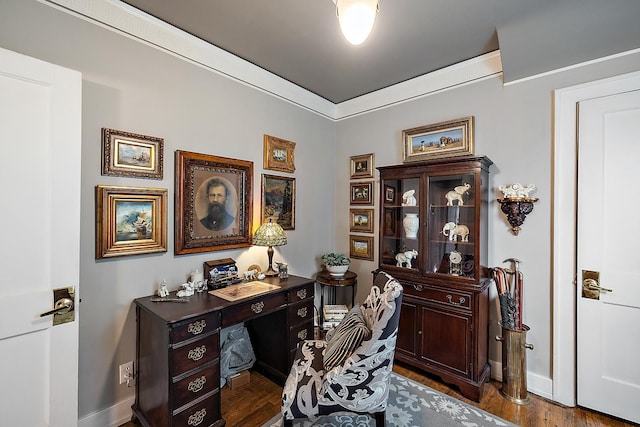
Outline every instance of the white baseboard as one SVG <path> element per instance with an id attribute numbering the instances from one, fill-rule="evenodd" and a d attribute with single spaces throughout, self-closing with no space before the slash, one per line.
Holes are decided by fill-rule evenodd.
<path id="1" fill-rule="evenodd" d="M 527 391 L 531 393 L 550 400 L 553 400 L 553 383 L 552 379 L 536 374 L 527 371 Z M 489 362 L 491 369 L 491 377 L 496 380 L 502 382 L 502 364 L 503 363 L 491 360 Z"/>
<path id="2" fill-rule="evenodd" d="M 132 413 L 131 408 L 135 401 L 135 397 L 131 395 L 131 397 L 119 402 L 113 406 L 100 411 L 95 412 L 79 420 L 78 427 L 117 427 L 131 420 Z"/>

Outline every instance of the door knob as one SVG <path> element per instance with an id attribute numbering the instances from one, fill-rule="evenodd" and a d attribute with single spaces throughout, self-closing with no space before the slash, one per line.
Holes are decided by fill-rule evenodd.
<path id="1" fill-rule="evenodd" d="M 73 300 L 69 298 L 62 298 L 58 300 L 54 305 L 54 309 L 40 314 L 40 317 L 44 317 L 50 315 L 60 313 L 66 313 L 73 310 Z"/>
<path id="2" fill-rule="evenodd" d="M 613 292 L 612 289 L 605 288 L 600 286 L 599 277 L 599 272 L 594 271 L 582 270 L 582 296 L 583 298 L 600 300 L 600 291 L 609 292 Z"/>

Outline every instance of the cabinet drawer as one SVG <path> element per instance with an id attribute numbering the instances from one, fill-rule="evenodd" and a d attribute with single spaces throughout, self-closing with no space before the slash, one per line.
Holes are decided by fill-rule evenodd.
<path id="1" fill-rule="evenodd" d="M 188 339 L 214 331 L 220 327 L 220 318 L 219 313 L 213 313 L 206 315 L 190 319 L 189 321 L 178 324 L 172 327 L 170 333 L 170 343 L 175 344 Z"/>
<path id="2" fill-rule="evenodd" d="M 297 324 L 307 320 L 313 320 L 314 315 L 314 311 L 313 300 L 308 300 L 307 302 L 299 304 L 291 305 L 288 308 L 288 315 L 289 321 L 291 325 Z"/>
<path id="3" fill-rule="evenodd" d="M 217 359 L 219 355 L 219 333 L 215 333 L 202 338 L 174 348 L 170 350 L 171 370 L 170 375 L 174 377 L 178 376 L 188 371 L 197 367 L 213 361 Z"/>
<path id="4" fill-rule="evenodd" d="M 190 402 L 199 398 L 217 389 L 220 383 L 220 376 L 219 363 L 216 361 L 210 366 L 176 382 L 172 386 L 174 401 L 173 408 L 179 408 Z"/>
<path id="5" fill-rule="evenodd" d="M 460 308 L 470 309 L 471 305 L 471 294 L 454 290 L 443 290 L 435 289 L 419 284 L 404 284 L 404 291 L 407 295 L 411 295 L 430 301 Z"/>
<path id="6" fill-rule="evenodd" d="M 295 349 L 299 341 L 310 340 L 314 338 L 313 333 L 313 322 L 310 321 L 291 327 L 289 331 L 289 349 Z"/>
<path id="7" fill-rule="evenodd" d="M 277 293 L 279 294 L 266 295 L 252 300 L 246 303 L 240 304 L 233 306 L 233 310 L 225 311 L 222 322 L 222 326 L 225 327 L 255 318 L 272 311 L 286 304 L 286 293 Z"/>
<path id="8" fill-rule="evenodd" d="M 213 395 L 194 405 L 183 410 L 173 416 L 173 426 L 210 426 L 221 419 L 220 400 L 219 393 L 214 393 Z"/>
<path id="9" fill-rule="evenodd" d="M 312 299 L 314 295 L 314 289 L 315 283 L 311 283 L 303 287 L 288 291 L 288 300 L 290 303 L 294 303 L 310 298 Z"/>

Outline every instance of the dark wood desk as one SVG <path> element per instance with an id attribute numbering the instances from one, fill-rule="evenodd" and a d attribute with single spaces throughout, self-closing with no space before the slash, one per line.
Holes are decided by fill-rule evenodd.
<path id="1" fill-rule="evenodd" d="M 287 280 L 281 281 L 276 277 L 264 278 L 264 282 L 279 285 L 279 289 L 241 300 L 232 302 L 204 293 L 192 295 L 187 303 L 151 302 L 152 296 L 136 299 L 137 329 L 136 364 L 136 397 L 132 419 L 146 427 L 180 427 L 185 426 L 216 427 L 225 426 L 220 405 L 220 328 L 244 322 L 248 330 L 257 360 L 254 368 L 281 385 L 286 381 L 298 341 L 313 337 L 314 299 L 314 280 L 290 275 Z"/>
<path id="2" fill-rule="evenodd" d="M 326 270 L 322 270 L 316 274 L 316 280 L 320 285 L 320 289 L 321 297 L 320 306 L 321 320 L 324 321 L 323 311 L 324 303 L 324 286 L 330 286 L 330 299 L 328 300 L 330 304 L 336 304 L 335 295 L 335 291 L 337 287 L 342 287 L 351 286 L 351 307 L 353 307 L 355 303 L 355 296 L 357 281 L 357 274 L 351 271 L 347 271 L 343 276 L 333 276 Z"/>

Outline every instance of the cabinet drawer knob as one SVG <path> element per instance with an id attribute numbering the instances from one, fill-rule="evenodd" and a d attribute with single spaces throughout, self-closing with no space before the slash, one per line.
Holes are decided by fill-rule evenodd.
<path id="1" fill-rule="evenodd" d="M 461 305 L 465 303 L 466 299 L 463 297 L 459 297 L 459 302 L 454 302 L 452 297 L 451 295 L 447 295 L 447 297 L 446 297 L 449 303 L 453 305 Z"/>
<path id="2" fill-rule="evenodd" d="M 424 290 L 423 289 L 423 286 L 421 285 L 416 285 L 414 284 L 413 286 L 415 290 L 420 291 Z"/>
<path id="3" fill-rule="evenodd" d="M 206 415 L 207 414 L 206 409 L 202 409 L 202 410 L 197 411 L 189 417 L 188 421 L 188 425 L 192 426 L 196 426 L 202 423 L 203 422 Z"/>
<path id="4" fill-rule="evenodd" d="M 203 332 L 206 326 L 206 321 L 204 320 L 200 320 L 202 321 L 197 321 L 193 323 L 190 323 L 188 327 L 188 332 L 194 335 L 197 335 Z"/>
<path id="5" fill-rule="evenodd" d="M 305 318 L 307 316 L 308 310 L 307 312 L 307 307 L 302 307 L 304 308 L 300 308 L 297 312 L 297 315 L 302 318 Z"/>
<path id="6" fill-rule="evenodd" d="M 305 329 L 298 332 L 297 337 L 301 340 L 303 340 L 307 338 L 307 329 Z"/>
<path id="7" fill-rule="evenodd" d="M 206 347 L 207 346 L 203 345 L 202 346 L 194 348 L 195 349 L 190 350 L 187 357 L 192 360 L 195 361 L 200 360 L 204 355 L 206 351 Z"/>
<path id="8" fill-rule="evenodd" d="M 202 390 L 206 382 L 206 378 L 205 376 L 201 376 L 201 377 L 194 380 L 190 382 L 188 386 L 188 390 L 193 393 L 197 393 Z"/>
<path id="9" fill-rule="evenodd" d="M 251 309 L 254 313 L 258 314 L 262 312 L 264 308 L 264 302 L 259 302 L 251 305 Z"/>

